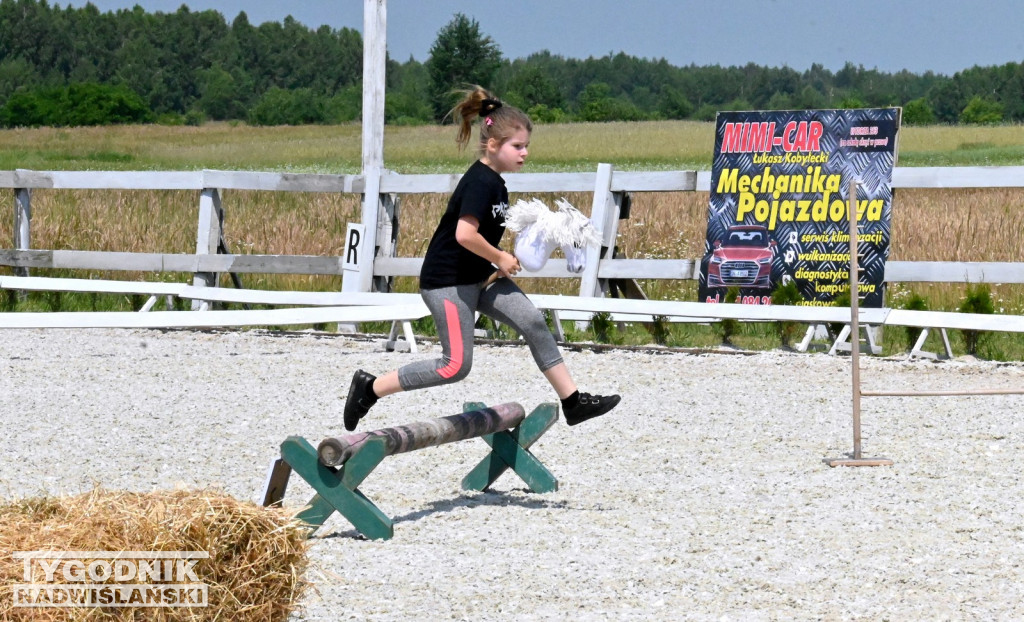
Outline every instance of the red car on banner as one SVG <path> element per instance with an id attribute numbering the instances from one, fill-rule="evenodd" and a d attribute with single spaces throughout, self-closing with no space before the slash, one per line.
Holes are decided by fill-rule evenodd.
<path id="1" fill-rule="evenodd" d="M 737 225 L 729 228 L 726 232 L 725 240 L 715 240 L 714 250 L 708 266 L 707 287 L 771 288 L 771 262 L 775 256 L 776 241 L 770 238 L 766 227 L 758 225 Z"/>

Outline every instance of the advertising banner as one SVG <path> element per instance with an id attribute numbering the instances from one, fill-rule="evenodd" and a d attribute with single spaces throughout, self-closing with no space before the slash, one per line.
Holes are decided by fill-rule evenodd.
<path id="1" fill-rule="evenodd" d="M 771 304 L 771 294 L 778 286 L 793 282 L 801 294 L 801 305 L 834 306 L 836 297 L 849 292 L 849 180 L 859 180 L 856 201 L 859 224 L 858 243 L 860 258 L 862 307 L 881 307 L 884 299 L 884 267 L 889 248 L 892 201 L 891 179 L 901 112 L 899 108 L 873 109 L 723 112 L 717 116 L 705 252 L 701 264 L 698 300 L 706 302 L 739 302 L 747 304 Z M 728 289 L 739 289 L 739 300 L 725 300 Z"/>

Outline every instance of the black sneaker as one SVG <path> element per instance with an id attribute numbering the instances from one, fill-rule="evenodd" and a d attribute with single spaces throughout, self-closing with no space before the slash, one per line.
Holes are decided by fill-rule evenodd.
<path id="1" fill-rule="evenodd" d="M 565 418 L 568 425 L 573 426 L 606 413 L 613 409 L 620 402 L 621 398 L 618 394 L 607 396 L 592 395 L 587 393 L 580 393 L 578 405 L 570 409 L 563 409 Z"/>
<path id="2" fill-rule="evenodd" d="M 377 401 L 371 399 L 368 394 L 368 389 L 376 377 L 362 370 L 357 370 L 354 375 L 349 389 L 344 410 L 344 425 L 346 430 L 351 431 L 355 430 L 360 420 Z"/>

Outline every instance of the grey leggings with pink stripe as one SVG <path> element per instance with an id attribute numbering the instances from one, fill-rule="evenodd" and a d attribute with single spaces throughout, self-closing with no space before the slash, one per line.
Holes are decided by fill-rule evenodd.
<path id="1" fill-rule="evenodd" d="M 466 377 L 471 370 L 474 339 L 475 312 L 479 312 L 495 320 L 510 326 L 523 336 L 539 369 L 544 372 L 562 362 L 562 356 L 542 314 L 511 279 L 501 278 L 483 289 L 483 283 L 422 290 L 421 295 L 435 321 L 443 353 L 440 359 L 413 362 L 398 369 L 398 379 L 403 390 L 407 391 L 456 382 Z"/>

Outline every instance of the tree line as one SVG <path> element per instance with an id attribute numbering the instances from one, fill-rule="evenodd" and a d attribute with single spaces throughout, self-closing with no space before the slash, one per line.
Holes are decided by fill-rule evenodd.
<path id="1" fill-rule="evenodd" d="M 174 13 L 148 13 L 140 7 L 102 13 L 91 3 L 81 8 L 52 6 L 45 0 L 0 0 L 0 127 L 63 126 L 133 123 L 199 124 L 207 120 L 239 120 L 258 125 L 345 123 L 360 119 L 363 37 L 353 29 L 309 28 L 291 18 L 253 26 L 243 11 L 229 23 L 218 11 L 191 11 L 185 4 Z M 428 124 L 443 120 L 455 89 L 477 83 L 527 111 L 538 122 L 590 122 L 671 119 L 713 120 L 716 111 L 903 106 L 905 123 L 995 123 L 1024 121 L 1024 64 L 1009 62 L 1002 66 L 976 67 L 948 76 L 933 73 L 883 72 L 848 63 L 835 73 L 816 63 L 806 70 L 759 66 L 673 66 L 663 59 L 638 58 L 621 53 L 598 58 L 574 59 L 541 51 L 522 59 L 507 59 L 475 20 L 458 13 L 439 32 L 426 61 L 387 59 L 386 116 L 388 124 Z"/>

